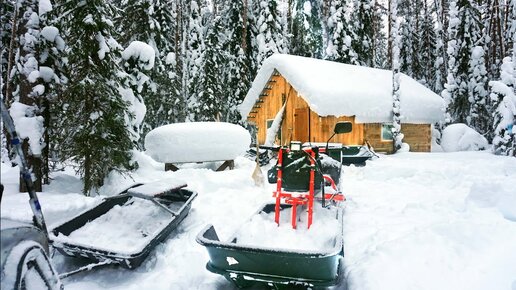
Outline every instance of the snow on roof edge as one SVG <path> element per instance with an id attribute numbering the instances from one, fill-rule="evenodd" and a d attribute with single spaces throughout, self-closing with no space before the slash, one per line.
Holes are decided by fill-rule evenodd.
<path id="1" fill-rule="evenodd" d="M 242 118 L 246 118 L 275 70 L 279 72 L 296 90 L 314 112 L 321 116 L 355 116 L 355 123 L 392 122 L 392 99 L 391 95 L 392 81 L 392 71 L 386 70 L 345 64 L 323 60 L 283 54 L 274 54 L 264 62 L 243 102 L 239 107 Z M 402 123 L 428 124 L 438 122 L 444 118 L 444 102 L 442 98 L 415 80 L 402 73 L 400 80 Z M 341 98 L 342 94 L 349 97 Z M 318 97 L 324 94 L 324 98 Z"/>

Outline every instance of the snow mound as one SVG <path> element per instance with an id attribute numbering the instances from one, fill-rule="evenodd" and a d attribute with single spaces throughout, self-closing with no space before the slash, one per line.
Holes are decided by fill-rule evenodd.
<path id="1" fill-rule="evenodd" d="M 487 139 L 473 129 L 462 123 L 449 125 L 445 128 L 442 133 L 441 144 L 442 149 L 446 152 L 467 151 L 474 151 L 483 150 L 487 149 L 488 145 Z"/>
<path id="2" fill-rule="evenodd" d="M 495 208 L 507 219 L 516 222 L 516 192 L 513 184 L 502 184 L 490 182 L 477 182 L 472 185 L 469 195 L 466 197 L 466 201 L 470 202 L 482 208 Z"/>
<path id="3" fill-rule="evenodd" d="M 155 129 L 148 133 L 145 138 L 145 143 L 146 153 L 158 162 L 169 163 L 179 163 L 213 161 L 232 160 L 238 156 L 243 154 L 249 147 L 251 140 L 250 134 L 243 127 L 233 124 L 221 122 L 192 122 L 190 123 L 179 123 L 166 125 Z"/>

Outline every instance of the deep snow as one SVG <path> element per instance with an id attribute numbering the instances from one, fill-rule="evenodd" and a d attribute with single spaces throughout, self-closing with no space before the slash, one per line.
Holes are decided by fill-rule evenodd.
<path id="1" fill-rule="evenodd" d="M 344 217 L 345 273 L 350 289 L 516 289 L 516 158 L 496 156 L 486 152 L 458 152 L 454 153 L 403 153 L 368 161 L 365 167 L 344 167 L 341 183 L 347 199 Z M 255 163 L 243 158 L 237 158 L 234 171 L 215 172 L 196 164 L 183 166 L 178 172 L 163 172 L 163 165 L 142 154 L 138 158 L 142 164 L 132 180 L 111 176 L 102 191 L 112 195 L 130 183 L 171 178 L 187 182 L 190 188 L 199 193 L 190 213 L 168 240 L 158 246 L 141 266 L 134 270 L 112 267 L 102 268 L 70 277 L 63 281 L 67 289 L 232 289 L 231 285 L 221 276 L 212 274 L 205 269 L 208 256 L 204 248 L 195 242 L 196 235 L 209 223 L 213 224 L 222 240 L 229 238 L 264 202 L 271 201 L 272 184 L 262 188 L 255 187 L 251 177 Z M 39 196 L 48 224 L 50 228 L 101 201 L 99 197 L 90 198 L 80 195 L 81 184 L 71 171 L 54 173 L 52 182 Z M 26 194 L 15 193 L 17 185 L 17 169 L 2 164 L 2 182 L 6 187 L 1 207 L 1 216 L 30 221 L 30 211 Z M 57 271 L 62 272 L 84 265 L 75 259 L 61 256 L 57 252 L 53 258 Z"/>

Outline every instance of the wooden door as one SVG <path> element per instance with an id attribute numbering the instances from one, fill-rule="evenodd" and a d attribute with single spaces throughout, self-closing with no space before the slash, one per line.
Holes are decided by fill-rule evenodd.
<path id="1" fill-rule="evenodd" d="M 291 139 L 294 141 L 308 142 L 310 134 L 309 129 L 310 131 L 309 124 L 309 108 L 307 107 L 305 108 L 301 108 L 295 109 L 294 120 L 294 137 Z"/>

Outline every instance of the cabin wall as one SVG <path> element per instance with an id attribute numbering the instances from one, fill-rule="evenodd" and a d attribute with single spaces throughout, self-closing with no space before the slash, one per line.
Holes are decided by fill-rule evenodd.
<path id="1" fill-rule="evenodd" d="M 431 152 L 431 124 L 410 124 L 406 123 L 401 125 L 401 131 L 404 135 L 403 143 L 404 142 L 410 145 L 410 151 L 415 152 Z M 375 151 L 379 152 L 392 153 L 393 151 L 393 140 L 381 140 L 381 131 L 382 123 L 370 123 L 365 125 L 364 129 L 365 141 L 368 141 Z"/>
<path id="2" fill-rule="evenodd" d="M 401 130 L 404 135 L 403 143 L 404 142 L 410 145 L 410 151 L 415 152 L 431 152 L 431 139 L 432 133 L 430 124 L 401 124 Z"/>

